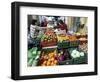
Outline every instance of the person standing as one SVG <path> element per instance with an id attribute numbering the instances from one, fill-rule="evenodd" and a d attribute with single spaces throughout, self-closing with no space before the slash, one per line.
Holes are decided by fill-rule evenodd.
<path id="1" fill-rule="evenodd" d="M 67 26 L 62 20 L 59 20 L 59 22 L 58 27 L 62 30 L 66 30 L 66 33 L 68 31 Z"/>
<path id="2" fill-rule="evenodd" d="M 34 36 L 37 25 L 36 26 L 37 20 L 35 20 L 33 19 L 31 24 L 30 27 L 30 34 L 31 38 L 34 38 Z"/>

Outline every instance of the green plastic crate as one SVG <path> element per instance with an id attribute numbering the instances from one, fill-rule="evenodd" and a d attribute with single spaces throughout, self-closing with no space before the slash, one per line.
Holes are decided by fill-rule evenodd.
<path id="1" fill-rule="evenodd" d="M 68 48 L 69 46 L 69 41 L 64 41 L 66 42 L 58 42 L 57 46 L 59 47 L 57 48 Z"/>
<path id="2" fill-rule="evenodd" d="M 69 59 L 71 60 L 60 61 L 59 64 L 60 65 L 66 65 L 73 64 L 73 59 Z"/>
<path id="3" fill-rule="evenodd" d="M 84 55 L 86 56 L 82 56 L 78 58 L 74 58 L 73 60 L 73 64 L 83 64 L 87 63 L 87 54 Z"/>
<path id="4" fill-rule="evenodd" d="M 78 40 L 76 41 L 70 41 L 69 43 L 69 47 L 74 47 L 79 46 L 79 41 Z"/>

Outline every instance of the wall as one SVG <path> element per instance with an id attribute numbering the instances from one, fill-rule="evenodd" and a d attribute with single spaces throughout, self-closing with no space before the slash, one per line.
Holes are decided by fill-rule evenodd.
<path id="1" fill-rule="evenodd" d="M 0 82 L 12 82 L 14 81 L 10 79 L 10 74 L 11 70 L 10 65 L 11 67 L 11 2 L 13 2 L 13 0 L 1 0 L 0 5 Z M 22 1 L 34 2 L 49 3 L 64 4 L 79 5 L 85 5 L 94 6 L 98 6 L 98 11 L 100 8 L 100 0 L 19 0 Z M 74 82 L 81 82 L 79 81 L 83 82 L 90 81 L 88 82 L 92 81 L 99 82 L 99 79 L 100 75 L 96 76 L 89 76 L 79 77 L 75 77 L 59 78 L 47 79 L 31 80 L 26 80 L 26 82 L 34 82 L 32 81 L 39 82 L 43 81 L 45 82 L 60 81 L 67 82 L 65 81 L 70 82 L 76 81 Z M 98 16 L 98 23 L 100 19 L 100 16 Z M 100 56 L 98 53 L 98 58 L 100 58 Z M 99 41 L 97 42 L 100 42 L 100 38 L 98 39 Z M 97 35 L 100 35 L 100 31 L 99 34 Z M 98 28 L 100 26 L 99 24 Z M 100 29 L 100 28 L 98 29 L 99 31 Z M 98 44 L 99 46 L 100 44 L 100 43 Z M 100 45 L 99 48 L 100 50 Z M 99 67 L 100 69 L 100 64 Z M 20 82 L 22 82 L 21 80 Z M 100 11 L 99 12 L 100 14 Z M 99 61 L 100 63 L 100 60 Z M 99 72 L 100 74 L 100 71 Z"/>

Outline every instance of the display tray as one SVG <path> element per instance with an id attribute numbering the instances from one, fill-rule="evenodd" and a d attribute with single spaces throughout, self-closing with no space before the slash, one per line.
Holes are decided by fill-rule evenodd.
<path id="1" fill-rule="evenodd" d="M 78 47 L 80 43 L 80 41 L 78 40 L 76 41 L 70 41 L 58 42 L 57 47 L 58 45 L 59 50 L 61 48 L 65 48 Z"/>
<path id="2" fill-rule="evenodd" d="M 41 53 L 38 63 L 38 66 L 54 66 L 58 64 L 58 62 L 56 58 L 57 54 L 57 48 L 45 48 L 47 49 L 43 49 L 42 48 Z"/>
<path id="3" fill-rule="evenodd" d="M 48 42 L 50 43 L 45 42 L 41 42 L 41 46 L 44 47 L 55 46 L 57 45 L 57 42 Z"/>
<path id="4" fill-rule="evenodd" d="M 71 58 L 67 60 L 61 61 L 57 64 L 62 65 L 69 65 L 72 64 L 70 65 L 74 64 L 72 65 L 81 64 L 87 64 L 88 59 L 87 61 L 88 56 L 87 58 L 87 53 L 84 53 L 84 56 L 82 56 L 74 58 L 71 57 Z M 72 49 L 67 49 L 69 52 L 71 56 L 71 52 L 74 48 Z M 77 48 L 74 49 L 76 49 L 80 51 L 81 52 L 83 51 L 81 50 L 80 50 Z"/>
<path id="5" fill-rule="evenodd" d="M 59 65 L 69 65 L 72 64 L 70 65 L 74 64 L 76 65 L 77 64 L 87 64 L 87 55 L 83 56 L 85 57 L 81 57 L 73 59 L 62 61 L 59 62 Z"/>

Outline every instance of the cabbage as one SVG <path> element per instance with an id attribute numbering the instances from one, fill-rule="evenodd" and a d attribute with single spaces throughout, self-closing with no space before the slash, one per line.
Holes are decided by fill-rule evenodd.
<path id="1" fill-rule="evenodd" d="M 84 56 L 85 55 L 84 52 L 80 52 L 80 56 Z"/>
<path id="2" fill-rule="evenodd" d="M 77 57 L 75 53 L 71 53 L 72 58 L 76 58 Z"/>
<path id="3" fill-rule="evenodd" d="M 80 52 L 78 50 L 76 53 L 76 57 L 80 57 Z"/>
<path id="4" fill-rule="evenodd" d="M 74 58 L 80 57 L 80 55 L 79 51 L 77 51 L 76 49 L 72 51 L 71 56 Z"/>

